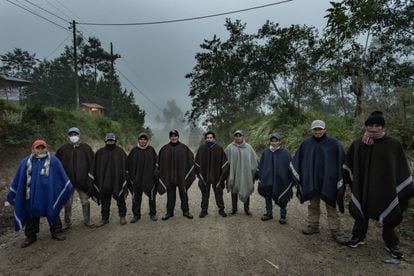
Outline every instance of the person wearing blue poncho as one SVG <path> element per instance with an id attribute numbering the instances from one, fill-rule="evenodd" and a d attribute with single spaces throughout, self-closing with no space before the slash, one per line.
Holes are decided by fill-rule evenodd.
<path id="1" fill-rule="evenodd" d="M 289 152 L 286 148 L 281 147 L 281 136 L 277 132 L 270 135 L 270 145 L 263 153 L 260 159 L 258 169 L 259 179 L 258 192 L 265 198 L 266 206 L 266 212 L 260 220 L 265 221 L 273 219 L 272 202 L 272 198 L 279 207 L 280 205 L 280 215 L 279 224 L 286 224 L 287 206 L 288 203 L 292 197 L 292 174 L 290 166 L 291 164 L 291 156 Z"/>
<path id="2" fill-rule="evenodd" d="M 344 188 L 342 176 L 342 167 L 345 157 L 344 149 L 340 142 L 336 139 L 327 135 L 324 122 L 320 120 L 314 120 L 311 125 L 312 136 L 305 139 L 300 145 L 294 156 L 292 169 L 294 178 L 297 184 L 299 198 L 301 202 L 310 201 L 308 208 L 308 226 L 303 230 L 303 234 L 310 235 L 319 233 L 320 200 L 324 201 L 326 206 L 328 223 L 333 239 L 339 243 L 345 242 L 343 233 L 340 229 L 340 221 L 336 208 L 337 204 L 339 209 L 343 214 L 344 210 L 343 198 L 344 194 Z"/>
<path id="3" fill-rule="evenodd" d="M 26 238 L 21 245 L 22 248 L 29 246 L 37 240 L 37 235 L 39 228 L 40 217 L 47 217 L 51 233 L 53 239 L 61 241 L 66 239 L 62 234 L 62 225 L 59 216 L 60 211 L 71 195 L 73 190 L 73 187 L 60 162 L 55 156 L 51 155 L 48 151 L 46 142 L 42 140 L 36 140 L 32 145 L 32 154 L 26 157 L 21 161 L 13 181 L 9 189 L 8 200 L 14 207 L 14 218 L 15 230 L 18 231 L 25 226 L 25 232 Z"/>

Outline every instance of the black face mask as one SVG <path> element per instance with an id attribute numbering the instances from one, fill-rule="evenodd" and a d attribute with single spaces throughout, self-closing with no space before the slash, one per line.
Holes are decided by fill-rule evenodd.
<path id="1" fill-rule="evenodd" d="M 117 144 L 106 144 L 106 148 L 110 150 L 111 150 L 115 149 L 116 145 Z"/>

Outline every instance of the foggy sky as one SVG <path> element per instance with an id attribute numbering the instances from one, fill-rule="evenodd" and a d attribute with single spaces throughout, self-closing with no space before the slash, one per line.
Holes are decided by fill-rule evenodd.
<path id="1" fill-rule="evenodd" d="M 157 25 L 137 26 L 78 26 L 85 36 L 97 36 L 101 41 L 103 47 L 109 51 L 109 43 L 113 42 L 115 52 L 123 57 L 117 61 L 116 66 L 129 80 L 152 100 L 158 107 L 163 108 L 168 100 L 174 99 L 184 112 L 192 107 L 189 96 L 189 81 L 184 78 L 185 74 L 190 72 L 195 64 L 194 56 L 200 49 L 199 45 L 206 39 L 211 39 L 215 34 L 226 40 L 227 32 L 224 26 L 225 18 L 238 19 L 247 24 L 246 32 L 254 33 L 268 20 L 286 26 L 293 24 L 305 24 L 322 29 L 326 23 L 324 17 L 329 6 L 329 0 L 295 0 L 291 2 L 265 8 L 224 16 L 184 22 Z M 202 0 L 153 0 L 149 1 L 135 0 L 94 0 L 29 0 L 32 2 L 70 21 L 109 23 L 146 22 L 193 17 L 238 10 L 276 2 L 278 0 Z M 21 48 L 35 54 L 38 59 L 57 57 L 62 51 L 64 46 L 72 43 L 71 34 L 3 0 L 0 0 L 0 55 L 17 48 Z M 154 126 L 155 118 L 160 111 L 132 87 L 124 78 L 120 76 L 122 86 L 134 92 L 138 105 L 147 112 L 146 126 Z M 23 5 L 63 26 L 68 27 L 68 24 L 36 8 L 23 0 L 11 0 L 18 4 Z M 66 42 L 51 56 L 51 52 L 66 38 Z"/>

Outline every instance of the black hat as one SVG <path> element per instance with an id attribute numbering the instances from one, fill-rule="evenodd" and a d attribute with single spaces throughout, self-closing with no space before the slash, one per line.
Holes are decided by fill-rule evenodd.
<path id="1" fill-rule="evenodd" d="M 365 126 L 376 124 L 381 126 L 385 126 L 385 120 L 382 112 L 380 111 L 373 111 L 366 120 L 365 122 Z"/>
<path id="2" fill-rule="evenodd" d="M 109 140 L 117 141 L 116 139 L 116 135 L 113 133 L 107 133 L 105 137 L 105 142 Z"/>
<path id="3" fill-rule="evenodd" d="M 212 135 L 214 139 L 216 137 L 214 132 L 212 131 L 207 131 L 204 135 L 205 140 L 207 137 L 207 135 Z"/>
<path id="4" fill-rule="evenodd" d="M 149 138 L 147 133 L 143 132 L 138 134 L 138 139 L 142 139 L 140 138 L 145 137 L 148 141 Z"/>
<path id="5" fill-rule="evenodd" d="M 244 136 L 244 132 L 241 130 L 236 130 L 233 134 L 233 136 L 240 135 L 240 136 Z"/>
<path id="6" fill-rule="evenodd" d="M 281 135 L 279 133 L 275 132 L 276 133 L 272 133 L 270 136 L 270 140 L 274 139 L 279 140 L 281 140 Z"/>
<path id="7" fill-rule="evenodd" d="M 169 137 L 174 136 L 172 135 L 179 136 L 179 132 L 176 130 L 174 129 L 169 132 Z"/>

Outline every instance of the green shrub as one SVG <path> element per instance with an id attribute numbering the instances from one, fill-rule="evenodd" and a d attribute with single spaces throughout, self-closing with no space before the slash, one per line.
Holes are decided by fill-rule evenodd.
<path id="1" fill-rule="evenodd" d="M 0 148 L 11 147 L 18 147 L 30 145 L 36 139 L 45 139 L 52 149 L 55 149 L 67 141 L 67 130 L 71 127 L 77 127 L 81 130 L 82 140 L 89 143 L 94 141 L 103 142 L 106 133 L 113 132 L 117 135 L 120 146 L 126 146 L 135 143 L 136 136 L 139 130 L 143 130 L 143 126 L 138 124 L 130 119 L 122 118 L 118 121 L 113 121 L 107 117 L 103 116 L 92 117 L 88 113 L 78 110 L 74 111 L 64 110 L 52 107 L 44 107 L 40 105 L 31 105 L 26 107 L 22 107 L 0 101 Z"/>

